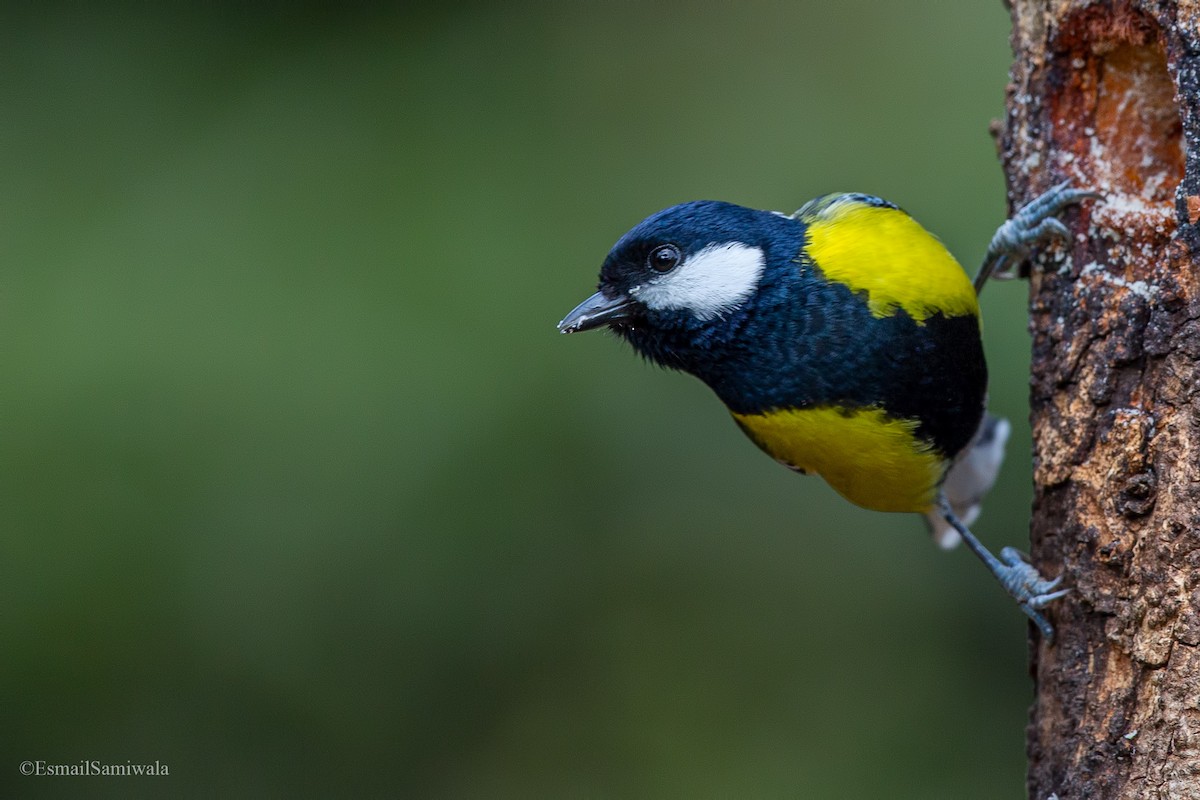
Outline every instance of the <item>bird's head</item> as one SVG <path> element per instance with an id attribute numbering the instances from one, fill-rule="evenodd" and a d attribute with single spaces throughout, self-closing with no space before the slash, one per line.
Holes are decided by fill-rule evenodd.
<path id="1" fill-rule="evenodd" d="M 696 201 L 671 207 L 650 216 L 621 237 L 609 253 L 601 269 L 598 291 L 570 312 L 557 326 L 563 334 L 609 326 L 653 359 L 678 367 L 677 357 L 700 342 L 710 344 L 721 339 L 732 320 L 753 303 L 772 264 L 789 262 L 801 248 L 803 233 L 802 225 L 787 216 L 714 201 Z"/>

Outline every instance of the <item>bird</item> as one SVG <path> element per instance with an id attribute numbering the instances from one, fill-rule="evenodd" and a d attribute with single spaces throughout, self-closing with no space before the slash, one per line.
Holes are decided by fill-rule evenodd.
<path id="1" fill-rule="evenodd" d="M 994 235 L 974 282 L 944 245 L 898 205 L 870 194 L 838 193 L 819 196 L 791 214 L 708 200 L 681 203 L 652 214 L 619 238 L 602 263 L 597 290 L 557 324 L 561 334 L 607 327 L 649 361 L 694 375 L 714 391 L 745 435 L 766 454 L 797 473 L 818 475 L 849 502 L 871 510 L 921 514 L 939 544 L 950 547 L 963 540 L 1049 641 L 1055 631 L 1041 611 L 1071 590 L 1060 587 L 1062 576 L 1046 580 L 1018 549 L 1006 546 L 996 558 L 970 530 L 984 497 L 996 479 L 1011 426 L 986 412 L 987 370 L 981 335 L 978 295 L 990 277 L 1011 277 L 1011 267 L 1036 245 L 1068 233 L 1057 215 L 1069 206 L 1099 195 L 1060 182 L 1018 211 Z"/>

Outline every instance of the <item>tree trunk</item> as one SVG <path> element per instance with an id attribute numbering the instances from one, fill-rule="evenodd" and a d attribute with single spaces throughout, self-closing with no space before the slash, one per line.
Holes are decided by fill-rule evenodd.
<path id="1" fill-rule="evenodd" d="M 1200 798 L 1200 356 L 1200 288 L 1196 268 L 1200 214 L 1200 0 L 1159 1 L 1012 0 L 1014 64 L 1001 145 L 1011 198 L 1017 206 L 1061 179 L 1101 191 L 1106 198 L 1066 214 L 1074 238 L 1056 253 L 1040 256 L 1031 270 L 1032 418 L 1035 457 L 1032 556 L 1045 575 L 1062 574 L 1075 591 L 1048 610 L 1058 632 L 1053 645 L 1036 639 L 1031 661 L 1037 692 L 1028 730 L 1029 796 L 1035 799 Z"/>

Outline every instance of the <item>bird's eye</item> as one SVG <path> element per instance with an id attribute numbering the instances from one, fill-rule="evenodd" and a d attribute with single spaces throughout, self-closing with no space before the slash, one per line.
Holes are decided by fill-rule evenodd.
<path id="1" fill-rule="evenodd" d="M 653 270 L 664 273 L 674 269 L 680 262 L 682 258 L 679 248 L 672 244 L 665 244 L 654 249 L 649 255 L 647 259 L 648 266 Z"/>

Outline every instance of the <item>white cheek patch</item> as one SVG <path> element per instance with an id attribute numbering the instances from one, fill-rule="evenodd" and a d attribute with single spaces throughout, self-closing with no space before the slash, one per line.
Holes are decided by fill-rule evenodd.
<path id="1" fill-rule="evenodd" d="M 738 243 L 729 243 L 708 246 L 687 258 L 677 269 L 641 286 L 636 295 L 638 300 L 654 310 L 688 310 L 701 320 L 714 318 L 737 307 L 754 293 L 765 268 L 765 256 L 760 248 Z"/>

